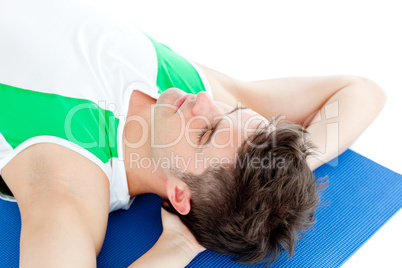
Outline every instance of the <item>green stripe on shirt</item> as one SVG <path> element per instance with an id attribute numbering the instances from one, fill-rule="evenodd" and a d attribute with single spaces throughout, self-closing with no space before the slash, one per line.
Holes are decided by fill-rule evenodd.
<path id="1" fill-rule="evenodd" d="M 176 53 L 168 47 L 148 37 L 154 45 L 156 52 L 158 60 L 158 66 L 157 85 L 160 93 L 169 88 L 175 87 L 180 89 L 188 93 L 195 94 L 201 91 L 205 91 L 204 85 L 197 71 L 190 62 L 189 62 L 181 56 Z"/>
<path id="2" fill-rule="evenodd" d="M 6 85 L 0 83 L 0 132 L 13 149 L 28 139 L 39 136 L 52 136 L 64 139 L 80 146 L 93 154 L 104 163 L 107 163 L 111 157 L 118 157 L 117 142 L 117 130 L 119 121 L 112 112 L 101 108 L 95 103 L 89 100 L 67 97 L 55 94 L 37 92 Z"/>

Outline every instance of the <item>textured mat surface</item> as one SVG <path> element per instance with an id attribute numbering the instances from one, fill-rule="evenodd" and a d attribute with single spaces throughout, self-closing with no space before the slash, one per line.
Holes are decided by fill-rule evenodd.
<path id="1" fill-rule="evenodd" d="M 329 185 L 323 196 L 323 202 L 327 204 L 317 210 L 317 222 L 313 230 L 307 232 L 302 240 L 298 244 L 293 259 L 289 260 L 285 254 L 272 267 L 338 267 L 344 262 L 395 213 L 402 207 L 402 176 L 348 149 L 338 158 L 339 164 L 336 168 L 326 164 L 315 171 L 316 177 L 328 176 Z M 154 195 L 143 195 L 138 197 L 129 211 L 117 211 L 111 214 L 104 245 L 98 259 L 98 267 L 126 267 L 150 248 L 156 241 L 161 233 L 160 206 L 160 198 Z M 20 225 L 20 217 L 17 205 L 9 202 L 0 201 L 0 267 L 18 267 L 18 261 Z M 191 262 L 188 267 L 262 267 L 241 265 L 231 261 L 229 257 L 207 251 L 202 253 Z"/>

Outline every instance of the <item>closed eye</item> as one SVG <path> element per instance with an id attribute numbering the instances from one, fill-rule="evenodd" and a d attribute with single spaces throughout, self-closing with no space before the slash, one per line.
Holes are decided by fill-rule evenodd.
<path id="1" fill-rule="evenodd" d="M 213 127 L 204 129 L 199 135 L 198 138 L 199 143 L 201 144 L 201 142 L 206 134 L 209 132 L 207 141 L 203 144 L 206 145 L 211 141 L 211 138 L 218 128 L 219 124 L 221 123 L 222 119 L 220 119 Z M 227 115 L 228 115 L 238 110 L 243 109 L 250 109 L 247 107 L 239 106 L 224 114 Z"/>
<path id="2" fill-rule="evenodd" d="M 204 129 L 198 136 L 198 140 L 200 144 L 203 138 L 207 132 L 213 130 L 208 128 L 206 129 Z"/>

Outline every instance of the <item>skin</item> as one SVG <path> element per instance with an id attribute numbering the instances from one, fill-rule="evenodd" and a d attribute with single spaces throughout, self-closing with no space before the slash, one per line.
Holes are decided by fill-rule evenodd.
<path id="1" fill-rule="evenodd" d="M 233 162 L 235 154 L 240 145 L 248 134 L 257 128 L 259 123 L 267 122 L 265 118 L 250 109 L 239 109 L 235 110 L 229 105 L 212 99 L 206 92 L 201 92 L 196 95 L 187 94 L 179 89 L 171 88 L 162 93 L 156 103 L 154 120 L 155 124 L 155 142 L 159 147 L 151 146 L 152 159 L 170 159 L 172 154 L 181 157 L 176 161 L 170 161 L 168 168 L 163 168 L 167 197 L 174 200 L 179 192 L 189 192 L 186 186 L 176 176 L 175 169 L 197 175 L 202 173 L 216 160 L 215 166 L 222 162 Z M 174 206 L 181 214 L 187 214 L 190 210 L 190 198 L 184 198 L 185 204 L 175 202 Z M 184 96 L 184 102 L 178 108 L 178 102 Z"/>
<path id="2" fill-rule="evenodd" d="M 157 101 L 138 91 L 134 91 L 131 97 L 124 134 L 124 155 L 130 195 L 134 196 L 143 193 L 155 193 L 168 198 L 179 213 L 186 214 L 191 210 L 190 202 L 191 196 L 187 186 L 175 176 L 172 167 L 184 168 L 173 161 L 165 168 L 155 165 L 143 169 L 132 164 L 132 155 L 158 160 L 168 156 L 173 152 L 190 161 L 185 170 L 199 174 L 205 167 L 195 165 L 195 153 L 200 152 L 206 157 L 216 156 L 220 159 L 232 159 L 240 142 L 261 123 L 271 119 L 273 115 L 283 114 L 287 119 L 305 126 L 311 135 L 311 139 L 317 147 L 317 156 L 308 159 L 310 167 L 314 169 L 335 157 L 347 149 L 378 115 L 385 103 L 385 94 L 377 84 L 365 78 L 350 76 L 339 76 L 273 79 L 253 82 L 242 82 L 201 66 L 212 88 L 214 101 L 204 93 L 188 97 L 177 113 L 174 108 L 176 101 L 185 94 L 177 89 L 167 90 Z M 96 257 L 100 250 L 105 235 L 109 204 L 109 186 L 107 178 L 100 168 L 86 158 L 59 145 L 44 143 L 32 146 L 20 153 L 2 169 L 2 176 L 16 198 L 20 209 L 22 222 L 20 256 L 20 267 L 96 267 Z M 176 217 L 162 211 L 164 231 L 155 246 L 131 266 L 136 267 L 183 267 L 203 249 Z M 220 129 L 231 127 L 234 134 L 223 130 L 214 136 L 212 145 L 204 147 L 206 137 L 197 142 L 198 135 L 213 128 L 217 119 L 223 119 Z M 156 123 L 155 143 L 165 145 L 175 139 L 182 124 L 189 135 L 187 139 L 183 137 L 167 148 L 154 148 L 151 143 L 151 121 Z M 326 132 L 328 124 L 337 124 L 337 137 L 329 137 Z M 250 108 L 227 114 L 238 102 Z M 335 116 L 327 116 L 326 113 L 334 102 L 337 108 Z M 208 123 L 203 119 L 190 121 L 197 115 L 207 119 Z M 246 127 L 248 118 L 258 118 Z M 139 117 L 144 119 L 140 122 L 132 119 Z M 217 148 L 229 141 L 228 146 Z M 152 109 L 155 104 L 164 104 Z M 173 108 L 167 108 L 162 105 L 169 105 Z M 145 136 L 144 142 L 138 143 Z"/>

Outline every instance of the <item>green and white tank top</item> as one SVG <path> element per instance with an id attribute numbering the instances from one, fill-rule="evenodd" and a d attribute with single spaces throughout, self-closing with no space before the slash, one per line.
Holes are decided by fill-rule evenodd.
<path id="1" fill-rule="evenodd" d="M 123 21 L 76 1 L 56 1 L 52 0 L 26 1 L 8 1 L 5 7 L 0 8 L 0 174 L 3 167 L 20 152 L 31 145 L 43 142 L 56 143 L 83 155 L 99 166 L 106 174 L 110 182 L 110 212 L 121 208 L 126 209 L 131 205 L 122 152 L 122 135 L 130 97 L 133 90 L 138 90 L 156 99 L 167 88 L 176 87 L 193 94 L 205 90 L 212 95 L 208 82 L 202 73 L 194 64 L 180 56 L 165 46 L 151 39 L 130 22 Z M 13 197 L 0 188 L 0 198 L 13 201 Z"/>

